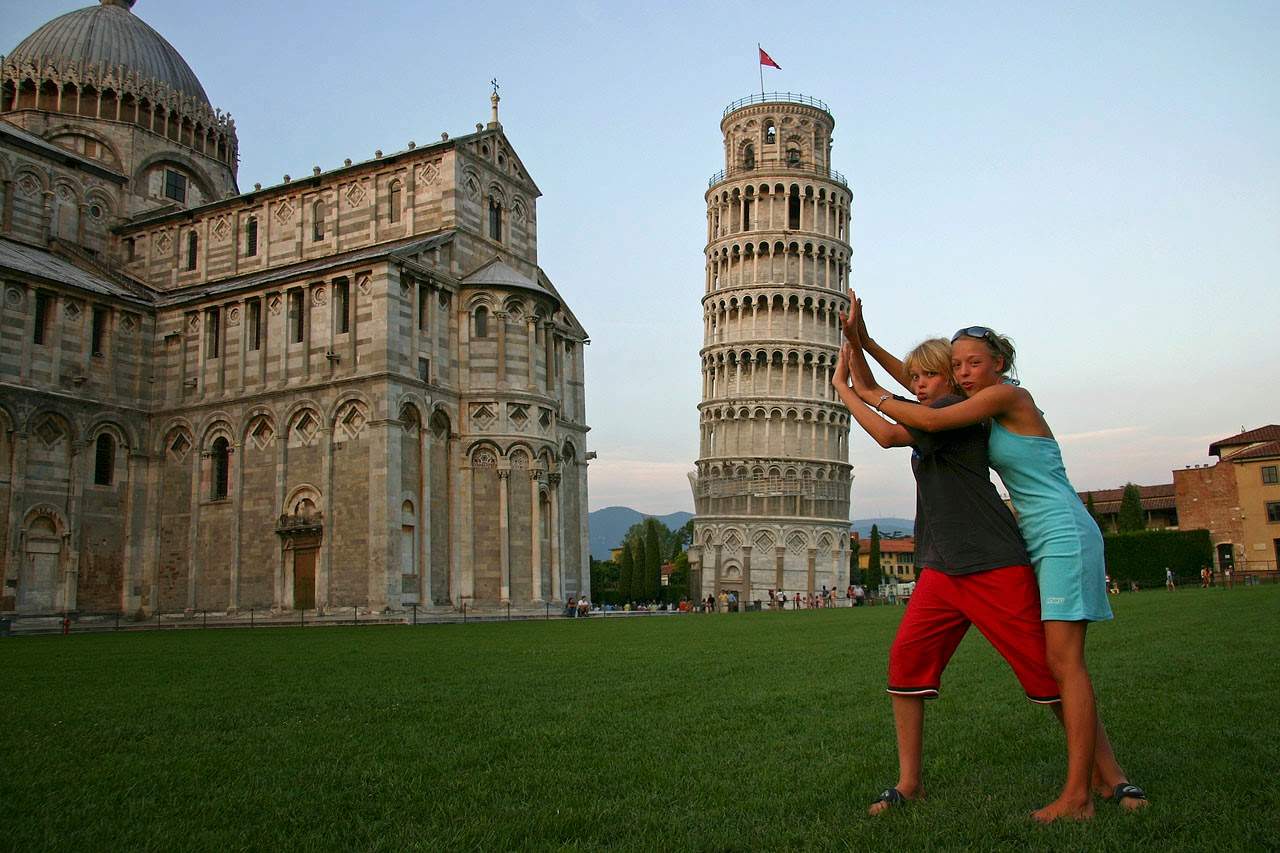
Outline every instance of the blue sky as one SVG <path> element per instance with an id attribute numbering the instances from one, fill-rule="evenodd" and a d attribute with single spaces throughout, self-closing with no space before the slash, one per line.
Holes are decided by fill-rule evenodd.
<path id="1" fill-rule="evenodd" d="M 725 104 L 759 89 L 755 49 L 760 41 L 784 70 L 766 69 L 766 88 L 808 94 L 828 102 L 836 119 L 833 163 L 853 189 L 853 276 L 876 337 L 899 353 L 925 337 L 979 322 L 1009 333 L 1019 346 L 1020 373 L 1059 436 L 1072 480 L 1081 489 L 1169 481 L 1171 469 L 1205 461 L 1209 441 L 1279 419 L 1280 211 L 1280 3 L 734 3 L 698 4 L 325 2 L 140 0 L 133 10 L 173 43 L 197 72 L 214 104 L 236 116 L 243 188 L 405 146 L 466 132 L 488 116 L 488 79 L 502 81 L 502 124 L 545 196 L 539 202 L 540 261 L 592 335 L 587 362 L 592 508 L 623 503 L 654 514 L 693 508 L 685 475 L 696 456 L 706 178 L 724 166 L 718 123 Z M 852 516 L 911 515 L 914 503 L 906 451 L 885 452 L 859 434 L 851 435 Z M 82 1 L 5 3 L 0 51 Z"/>

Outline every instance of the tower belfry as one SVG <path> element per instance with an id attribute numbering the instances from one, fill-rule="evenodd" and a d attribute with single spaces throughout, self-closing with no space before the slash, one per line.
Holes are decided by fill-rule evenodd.
<path id="1" fill-rule="evenodd" d="M 837 313 L 848 308 L 850 192 L 845 178 L 829 166 L 834 119 L 825 103 L 802 95 L 776 93 L 747 97 L 728 105 L 721 120 L 726 168 L 711 177 L 705 197 L 707 208 L 706 276 L 703 299 L 704 343 L 701 353 L 703 392 L 700 407 L 700 452 L 693 484 L 696 514 L 690 564 L 703 596 L 733 590 L 741 601 L 768 600 L 770 590 L 792 596 L 848 584 L 849 493 L 852 474 L 848 460 L 848 414 L 829 384 L 841 341 Z"/>

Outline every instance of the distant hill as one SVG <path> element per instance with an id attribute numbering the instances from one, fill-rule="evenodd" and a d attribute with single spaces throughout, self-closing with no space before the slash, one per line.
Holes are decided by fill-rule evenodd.
<path id="1" fill-rule="evenodd" d="M 589 513 L 590 539 L 590 552 L 592 557 L 601 560 L 608 560 L 610 556 L 610 549 L 618 547 L 628 529 L 648 516 L 628 507 L 614 506 L 600 509 Z M 674 530 L 684 525 L 694 514 L 680 511 L 665 515 L 653 516 L 669 528 Z"/>
<path id="2" fill-rule="evenodd" d="M 872 525 L 877 525 L 881 534 L 899 533 L 906 535 L 912 535 L 914 528 L 914 521 L 910 519 L 893 517 L 881 517 L 854 520 L 850 522 L 852 528 L 858 531 L 860 537 L 869 537 Z"/>
<path id="3" fill-rule="evenodd" d="M 627 530 L 647 516 L 629 507 L 615 506 L 605 508 L 589 513 L 590 537 L 590 551 L 593 558 L 606 561 L 610 556 L 610 549 L 618 547 Z M 914 526 L 913 519 L 890 517 L 855 519 L 850 522 L 851 528 L 857 530 L 861 537 L 869 537 L 872 524 L 877 525 L 882 534 L 898 533 L 911 536 Z M 692 513 L 681 511 L 655 517 L 673 531 L 682 526 L 693 517 Z"/>

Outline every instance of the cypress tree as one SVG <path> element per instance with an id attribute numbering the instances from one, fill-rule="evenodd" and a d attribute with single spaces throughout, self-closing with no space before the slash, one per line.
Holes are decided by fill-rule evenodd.
<path id="1" fill-rule="evenodd" d="M 619 583 L 619 595 L 620 603 L 624 604 L 633 598 L 634 563 L 630 543 L 624 540 L 619 555 L 620 572 Z"/>
<path id="2" fill-rule="evenodd" d="M 659 528 L 663 526 L 655 519 L 646 519 L 645 531 L 643 539 L 645 548 L 644 574 L 646 597 L 651 601 L 657 601 L 661 588 L 661 568 L 663 549 L 661 545 L 661 537 Z"/>
<path id="3" fill-rule="evenodd" d="M 1086 504 L 1086 509 L 1089 515 L 1101 530 L 1102 524 L 1097 514 L 1094 501 L 1093 493 L 1089 492 L 1087 495 Z"/>
<path id="4" fill-rule="evenodd" d="M 873 525 L 871 529 L 869 551 L 869 560 L 867 572 L 866 571 L 868 589 L 875 589 L 879 587 L 883 577 L 881 571 L 880 534 L 877 526 Z"/>
<path id="5" fill-rule="evenodd" d="M 1145 519 L 1142 507 L 1139 487 L 1132 483 L 1127 483 L 1124 490 L 1117 520 L 1118 532 L 1132 532 L 1145 530 Z"/>
<path id="6" fill-rule="evenodd" d="M 640 601 L 647 597 L 646 570 L 647 558 L 643 533 L 632 538 L 633 578 L 632 584 L 633 600 Z"/>

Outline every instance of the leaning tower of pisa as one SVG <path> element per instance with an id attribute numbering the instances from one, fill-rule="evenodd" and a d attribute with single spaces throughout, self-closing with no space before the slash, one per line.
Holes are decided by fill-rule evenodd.
<path id="1" fill-rule="evenodd" d="M 792 596 L 848 584 L 849 493 L 852 476 L 847 449 L 849 416 L 829 382 L 841 340 L 837 313 L 845 308 L 850 256 L 849 227 L 851 194 L 844 177 L 829 165 L 834 119 L 825 103 L 805 96 L 778 93 L 745 98 L 728 105 L 721 120 L 726 168 L 710 178 L 707 199 L 706 279 L 703 298 L 702 399 L 700 406 L 700 453 L 692 479 L 696 514 L 690 560 L 695 585 L 706 595 L 734 591 L 743 601 L 768 601 L 770 589 Z"/>

